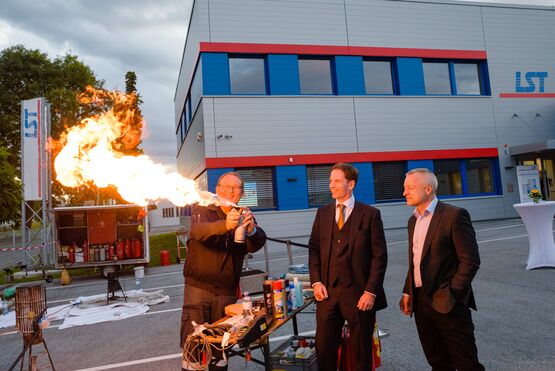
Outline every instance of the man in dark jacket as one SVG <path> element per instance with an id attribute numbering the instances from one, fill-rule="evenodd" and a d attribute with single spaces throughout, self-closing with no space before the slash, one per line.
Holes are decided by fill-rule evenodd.
<path id="1" fill-rule="evenodd" d="M 187 256 L 184 268 L 185 283 L 183 308 L 181 320 L 181 346 L 183 346 L 187 336 L 193 332 L 192 320 L 197 324 L 212 323 L 225 316 L 224 310 L 227 305 L 235 303 L 237 299 L 237 294 L 243 261 L 246 254 L 255 252 L 262 248 L 266 241 L 265 232 L 257 225 L 251 211 L 245 208 L 241 214 L 235 207 L 223 205 L 218 206 L 211 205 L 207 206 L 195 206 L 192 211 L 190 237 L 187 244 Z M 243 195 L 244 187 L 242 178 L 236 172 L 228 172 L 220 177 L 216 189 L 216 194 L 221 198 L 237 204 Z M 247 229 L 245 242 L 241 243 L 234 242 L 234 231 L 240 225 Z M 226 369 L 226 362 L 218 357 L 209 368 L 213 369 Z M 183 367 L 187 369 L 185 360 Z"/>

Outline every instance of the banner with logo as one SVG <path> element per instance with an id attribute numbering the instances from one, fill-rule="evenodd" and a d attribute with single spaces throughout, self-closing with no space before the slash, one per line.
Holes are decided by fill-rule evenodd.
<path id="1" fill-rule="evenodd" d="M 24 201 L 42 200 L 42 189 L 41 185 L 42 179 L 41 163 L 43 162 L 44 148 L 44 124 L 44 98 L 33 99 L 22 101 L 21 120 L 21 151 L 22 161 L 21 165 L 22 179 L 24 191 Z"/>

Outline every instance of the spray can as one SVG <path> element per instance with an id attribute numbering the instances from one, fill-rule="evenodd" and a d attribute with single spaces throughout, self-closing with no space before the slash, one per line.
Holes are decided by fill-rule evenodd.
<path id="1" fill-rule="evenodd" d="M 274 301 L 274 319 L 283 319 L 285 316 L 286 306 L 284 306 L 282 287 L 282 283 L 280 279 L 272 282 L 273 293 Z"/>
<path id="2" fill-rule="evenodd" d="M 283 283 L 285 290 L 284 289 L 285 296 L 285 300 L 287 311 L 286 310 L 286 315 L 289 316 L 291 314 L 292 310 L 292 303 L 290 293 L 291 293 L 289 280 L 287 279 L 285 279 Z"/>
<path id="3" fill-rule="evenodd" d="M 245 243 L 246 237 L 246 229 L 242 224 L 244 219 L 243 214 L 243 210 L 240 210 L 241 214 L 239 218 L 239 224 L 235 230 L 234 241 L 237 243 Z"/>
<path id="4" fill-rule="evenodd" d="M 265 280 L 263 285 L 263 289 L 264 305 L 266 310 L 266 314 L 269 315 L 273 315 L 274 311 L 273 296 L 272 285 L 272 281 L 268 280 Z"/>

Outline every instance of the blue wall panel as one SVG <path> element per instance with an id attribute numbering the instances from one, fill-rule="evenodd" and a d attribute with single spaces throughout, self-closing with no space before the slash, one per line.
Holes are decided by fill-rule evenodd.
<path id="1" fill-rule="evenodd" d="M 228 55 L 225 53 L 202 53 L 201 61 L 202 63 L 203 95 L 230 95 L 230 89 L 229 64 Z"/>
<path id="2" fill-rule="evenodd" d="M 335 63 L 336 72 L 337 94 L 340 95 L 365 95 L 364 76 L 362 57 L 356 56 L 335 56 Z"/>
<path id="3" fill-rule="evenodd" d="M 219 168 L 217 169 L 207 169 L 208 187 L 208 191 L 215 193 L 216 186 L 218 181 L 219 177 L 226 173 L 235 170 L 232 168 Z"/>
<path id="4" fill-rule="evenodd" d="M 399 95 L 425 95 L 424 75 L 423 72 L 422 59 L 418 58 L 397 58 L 396 64 L 397 66 L 398 77 Z"/>
<path id="5" fill-rule="evenodd" d="M 359 178 L 356 186 L 354 191 L 355 199 L 368 204 L 375 204 L 375 195 L 372 163 L 352 163 L 358 169 L 359 173 Z"/>
<path id="6" fill-rule="evenodd" d="M 298 166 L 278 166 L 275 168 L 278 204 L 280 210 L 287 210 L 304 209 L 308 208 L 308 194 L 307 185 L 306 168 L 303 164 Z"/>
<path id="7" fill-rule="evenodd" d="M 412 160 L 407 161 L 407 171 L 410 170 L 418 168 L 426 168 L 432 171 L 434 171 L 434 169 L 433 160 Z"/>
<path id="8" fill-rule="evenodd" d="M 298 59 L 297 55 L 283 55 L 269 54 L 267 57 L 267 71 L 269 86 L 269 93 L 272 95 L 300 95 L 300 85 L 298 65 Z"/>

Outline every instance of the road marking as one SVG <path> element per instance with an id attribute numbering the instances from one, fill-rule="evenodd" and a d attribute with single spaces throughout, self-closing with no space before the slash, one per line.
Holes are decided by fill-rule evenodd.
<path id="1" fill-rule="evenodd" d="M 77 371 L 86 371 L 105 370 L 122 367 L 130 366 L 147 363 L 178 358 L 182 358 L 182 352 L 173 354 L 162 356 L 148 358 L 131 361 L 101 366 L 96 366 L 91 368 L 76 370 Z"/>
<path id="2" fill-rule="evenodd" d="M 285 340 L 294 335 L 292 334 L 288 335 L 287 335 L 271 338 L 270 339 L 270 343 L 274 342 L 279 341 Z M 301 333 L 299 333 L 299 336 L 306 336 L 313 335 L 315 334 L 315 330 L 311 330 Z"/>

